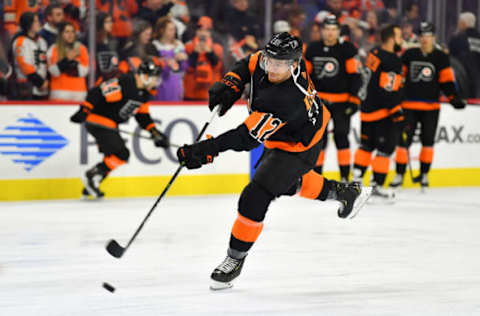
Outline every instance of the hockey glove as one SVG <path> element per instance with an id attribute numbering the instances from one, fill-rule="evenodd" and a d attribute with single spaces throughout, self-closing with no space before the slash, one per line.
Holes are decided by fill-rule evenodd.
<path id="1" fill-rule="evenodd" d="M 156 147 L 168 148 L 169 146 L 169 141 L 166 135 L 161 132 L 154 127 L 149 130 L 149 131 Z"/>
<path id="2" fill-rule="evenodd" d="M 458 96 L 453 96 L 450 100 L 450 104 L 456 109 L 464 109 L 466 106 L 466 101 Z"/>
<path id="3" fill-rule="evenodd" d="M 79 110 L 74 114 L 70 117 L 70 121 L 74 123 L 83 123 L 86 119 L 89 113 L 89 110 L 86 108 L 82 106 L 81 106 Z"/>
<path id="4" fill-rule="evenodd" d="M 219 151 L 218 146 L 215 141 L 216 140 L 212 138 L 190 145 L 185 145 L 179 148 L 177 152 L 177 156 L 180 164 L 185 165 L 189 169 L 195 169 L 199 168 L 203 165 L 208 163 L 212 163 L 214 157 L 218 156 Z"/>
<path id="5" fill-rule="evenodd" d="M 209 90 L 209 107 L 212 112 L 217 104 L 220 104 L 219 116 L 223 116 L 233 105 L 237 100 L 241 97 L 243 89 L 243 85 L 239 79 L 227 73 L 221 82 L 215 82 Z"/>
<path id="6" fill-rule="evenodd" d="M 345 113 L 347 116 L 351 116 L 355 114 L 358 111 L 359 107 L 357 104 L 351 103 L 346 103 L 346 106 Z"/>
<path id="7" fill-rule="evenodd" d="M 70 68 L 70 61 L 69 59 L 65 57 L 57 63 L 57 67 L 59 68 L 60 72 L 65 72 L 69 70 Z"/>

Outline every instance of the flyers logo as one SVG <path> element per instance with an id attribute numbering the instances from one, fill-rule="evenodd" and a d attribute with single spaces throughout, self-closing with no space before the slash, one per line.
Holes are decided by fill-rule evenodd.
<path id="1" fill-rule="evenodd" d="M 333 77 L 337 75 L 339 70 L 339 63 L 335 58 L 331 57 L 314 57 L 313 60 L 313 75 L 318 79 Z"/>
<path id="2" fill-rule="evenodd" d="M 279 118 L 274 118 L 272 114 L 269 113 L 253 112 L 247 119 L 244 123 L 245 123 L 248 129 L 251 136 L 259 142 L 262 143 L 271 135 L 279 129 L 285 124 Z"/>
<path id="3" fill-rule="evenodd" d="M 435 73 L 435 66 L 429 62 L 413 61 L 410 66 L 410 78 L 412 82 L 417 82 L 422 81 L 429 82 L 433 80 Z"/>
<path id="4" fill-rule="evenodd" d="M 107 102 L 117 102 L 121 100 L 122 96 L 121 87 L 119 83 L 117 78 L 113 78 L 102 83 L 100 86 L 101 91 Z"/>

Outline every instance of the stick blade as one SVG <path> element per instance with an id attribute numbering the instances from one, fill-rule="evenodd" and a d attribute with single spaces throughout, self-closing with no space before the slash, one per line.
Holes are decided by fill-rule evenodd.
<path id="1" fill-rule="evenodd" d="M 107 252 L 111 255 L 116 258 L 121 258 L 125 250 L 122 246 L 119 245 L 116 241 L 112 239 L 112 240 L 109 241 L 106 247 Z"/>

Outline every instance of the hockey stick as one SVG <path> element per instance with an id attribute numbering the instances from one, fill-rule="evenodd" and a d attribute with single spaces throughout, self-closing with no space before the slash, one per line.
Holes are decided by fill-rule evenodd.
<path id="1" fill-rule="evenodd" d="M 152 140 L 152 138 L 148 136 L 145 136 L 140 134 L 117 128 L 113 128 L 103 125 L 87 121 L 85 121 L 85 123 L 90 125 L 108 130 L 114 131 L 136 137 L 144 139 Z M 180 145 L 174 144 L 173 144 L 169 142 L 169 146 L 177 148 L 181 147 Z"/>
<path id="2" fill-rule="evenodd" d="M 121 258 L 133 242 L 157 206 L 160 201 L 165 195 L 185 165 L 180 164 L 176 171 L 160 195 L 135 232 L 128 242 L 126 246 L 122 247 L 118 242 L 113 239 L 109 241 L 106 247 L 107 252 L 111 255 L 116 258 Z M 206 122 L 198 135 L 195 141 L 196 143 L 200 140 L 207 128 L 211 123 L 219 111 L 220 107 L 217 105 L 214 110 L 212 116 L 208 122 Z"/>
<path id="3" fill-rule="evenodd" d="M 407 153 L 407 164 L 412 183 L 416 183 L 420 182 L 420 179 L 415 178 L 413 175 L 413 170 L 411 164 L 411 158 L 409 148 L 410 147 L 406 146 Z M 405 143 L 405 145 L 407 145 L 407 135 L 404 131 L 402 134 L 402 137 Z"/>

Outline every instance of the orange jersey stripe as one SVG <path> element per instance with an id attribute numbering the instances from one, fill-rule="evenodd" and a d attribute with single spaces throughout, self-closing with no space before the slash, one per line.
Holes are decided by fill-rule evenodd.
<path id="1" fill-rule="evenodd" d="M 431 110 L 436 110 L 440 109 L 440 103 L 436 102 L 432 102 L 412 101 L 405 101 L 400 105 L 405 109 L 418 110 L 422 110 L 426 111 Z"/>
<path id="2" fill-rule="evenodd" d="M 369 163 L 370 164 L 372 152 L 368 152 L 362 149 L 357 149 L 356 153 L 355 151 L 355 156 L 354 160 L 355 164 L 360 165 L 358 166 L 368 167 Z"/>
<path id="3" fill-rule="evenodd" d="M 346 60 L 346 62 L 345 67 L 346 65 L 346 71 L 348 74 L 359 73 L 360 66 L 360 62 L 355 58 L 353 57 Z"/>
<path id="4" fill-rule="evenodd" d="M 87 116 L 86 120 L 89 122 L 95 123 L 96 124 L 105 126 L 111 128 L 117 128 L 117 123 L 116 123 L 112 120 L 106 117 L 99 115 L 91 113 Z"/>
<path id="5" fill-rule="evenodd" d="M 324 184 L 324 177 L 312 170 L 305 174 L 302 178 L 302 185 L 299 194 L 302 197 L 310 199 L 316 199 L 320 194 L 323 188 Z"/>
<path id="6" fill-rule="evenodd" d="M 420 155 L 419 160 L 424 163 L 432 163 L 433 159 L 433 156 L 434 152 L 433 147 L 422 147 Z"/>
<path id="7" fill-rule="evenodd" d="M 264 224 L 261 222 L 256 222 L 245 217 L 240 214 L 239 213 L 236 219 L 232 228 L 232 235 L 236 238 L 242 241 L 247 242 L 255 242 L 260 234 L 263 228 Z"/>
<path id="8" fill-rule="evenodd" d="M 115 155 L 109 155 L 104 157 L 104 161 L 107 166 L 110 170 L 112 170 L 126 163 L 125 162 L 125 161 L 119 158 Z"/>
<path id="9" fill-rule="evenodd" d="M 389 157 L 381 156 L 376 155 L 372 162 L 372 170 L 377 173 L 385 174 L 388 173 L 390 161 Z"/>
<path id="10" fill-rule="evenodd" d="M 453 70 L 451 67 L 449 67 L 442 69 L 439 73 L 439 77 L 438 82 L 441 83 L 454 82 L 455 80 L 455 78 Z"/>
<path id="11" fill-rule="evenodd" d="M 402 147 L 397 147 L 396 154 L 396 158 L 395 160 L 397 163 L 404 164 L 408 163 L 408 153 L 406 148 Z"/>
<path id="12" fill-rule="evenodd" d="M 330 102 L 337 103 L 346 102 L 349 100 L 350 94 L 348 93 L 333 93 L 321 92 L 317 92 L 317 95 L 322 99 L 326 100 Z"/>

